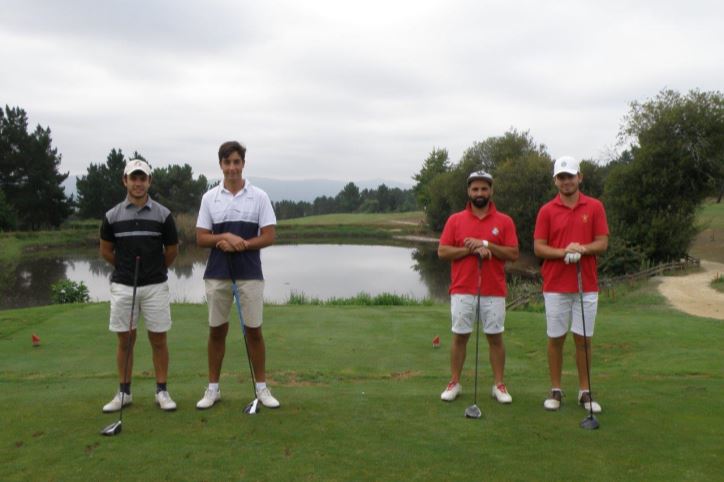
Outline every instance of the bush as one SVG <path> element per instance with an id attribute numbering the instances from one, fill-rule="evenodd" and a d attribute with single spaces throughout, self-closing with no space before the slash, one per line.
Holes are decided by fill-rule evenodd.
<path id="1" fill-rule="evenodd" d="M 648 267 L 648 260 L 642 250 L 625 242 L 625 241 L 617 237 L 611 237 L 609 241 L 608 249 L 604 255 L 599 258 L 598 268 L 601 275 L 611 277 L 637 272 Z"/>
<path id="2" fill-rule="evenodd" d="M 51 285 L 51 299 L 54 304 L 79 303 L 85 303 L 89 302 L 89 298 L 88 289 L 83 282 L 77 282 L 65 279 L 57 282 Z"/>

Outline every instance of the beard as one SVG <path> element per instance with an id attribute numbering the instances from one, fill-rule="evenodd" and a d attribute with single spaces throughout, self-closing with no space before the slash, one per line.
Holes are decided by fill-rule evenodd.
<path id="1" fill-rule="evenodd" d="M 489 201 L 488 197 L 479 196 L 474 198 L 471 197 L 470 200 L 473 205 L 478 208 L 484 208 L 488 205 Z"/>

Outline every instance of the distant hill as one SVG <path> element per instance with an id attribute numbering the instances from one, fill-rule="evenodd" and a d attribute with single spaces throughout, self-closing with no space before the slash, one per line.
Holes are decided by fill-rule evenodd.
<path id="1" fill-rule="evenodd" d="M 321 179 L 297 180 L 293 181 L 259 177 L 250 177 L 250 182 L 267 192 L 273 202 L 288 200 L 296 202 L 301 201 L 313 201 L 316 197 L 325 196 L 336 196 L 349 181 L 344 181 Z M 367 189 L 376 189 L 383 183 L 388 187 L 393 188 L 408 189 L 412 188 L 412 184 L 380 179 L 370 179 L 372 180 L 352 181 L 360 190 Z M 79 176 L 70 175 L 62 184 L 66 194 L 77 196 L 76 182 Z"/>

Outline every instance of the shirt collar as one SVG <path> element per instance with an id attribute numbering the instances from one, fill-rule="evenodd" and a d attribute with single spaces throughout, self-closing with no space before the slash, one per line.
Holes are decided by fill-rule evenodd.
<path id="1" fill-rule="evenodd" d="M 138 209 L 139 213 L 142 210 L 146 209 L 150 210 L 152 208 L 153 202 L 153 201 L 149 195 L 145 204 L 139 208 Z M 125 203 L 125 208 L 128 209 L 132 207 L 137 207 L 130 200 L 127 195 Z"/>
<path id="2" fill-rule="evenodd" d="M 471 201 L 468 201 L 466 205 L 466 210 L 469 214 L 477 219 L 484 219 L 489 216 L 494 214 L 498 211 L 497 210 L 493 201 L 488 202 L 488 210 L 486 214 L 483 218 L 479 218 L 473 213 L 472 209 L 472 205 Z"/>
<path id="3" fill-rule="evenodd" d="M 579 198 L 577 203 L 576 204 L 573 208 L 574 209 L 580 205 L 584 205 L 588 203 L 588 197 L 586 196 L 579 190 Z M 566 207 L 567 208 L 562 202 L 560 193 L 558 193 L 554 199 L 555 204 Z"/>
<path id="4" fill-rule="evenodd" d="M 241 190 L 234 194 L 224 186 L 223 179 L 219 185 L 219 193 L 221 193 L 235 197 L 241 195 L 245 193 L 250 192 L 249 188 L 251 185 L 250 180 L 245 178 L 244 181 L 245 181 L 244 186 Z"/>

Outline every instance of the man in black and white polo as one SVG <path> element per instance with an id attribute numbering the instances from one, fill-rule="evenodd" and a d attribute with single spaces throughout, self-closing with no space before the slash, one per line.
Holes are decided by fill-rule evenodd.
<path id="1" fill-rule="evenodd" d="M 237 282 L 250 359 L 256 382 L 256 393 L 259 400 L 265 407 L 276 408 L 281 405 L 267 386 L 265 369 L 266 349 L 262 333 L 264 280 L 261 263 L 260 250 L 274 244 L 276 219 L 268 194 L 253 185 L 242 175 L 245 164 L 246 147 L 238 142 L 230 141 L 222 144 L 218 152 L 219 165 L 224 177 L 223 182 L 203 195 L 196 226 L 197 246 L 211 249 L 204 277 L 209 316 L 208 321 L 210 326 L 208 344 L 209 385 L 196 406 L 200 409 L 209 409 L 221 398 L 219 384 L 221 369 L 225 352 L 225 342 L 229 327 L 229 315 L 233 301 L 231 286 L 232 275 Z"/>
<path id="2" fill-rule="evenodd" d="M 171 398 L 167 389 L 167 379 L 169 358 L 166 333 L 171 328 L 170 299 L 167 281 L 167 268 L 172 264 L 178 253 L 178 237 L 176 227 L 169 209 L 154 201 L 148 195 L 151 182 L 151 169 L 145 161 L 138 159 L 129 160 L 124 171 L 123 182 L 127 190 L 126 199 L 108 211 L 103 219 L 100 236 L 100 252 L 102 257 L 115 268 L 111 278 L 111 305 L 109 329 L 117 334 L 116 362 L 120 381 L 119 391 L 112 400 L 103 407 L 103 412 L 114 412 L 131 403 L 131 379 L 138 315 L 142 312 L 151 346 L 157 384 L 155 400 L 162 410 L 176 410 L 176 404 Z M 140 258 L 133 326 L 130 325 L 136 257 Z"/>

